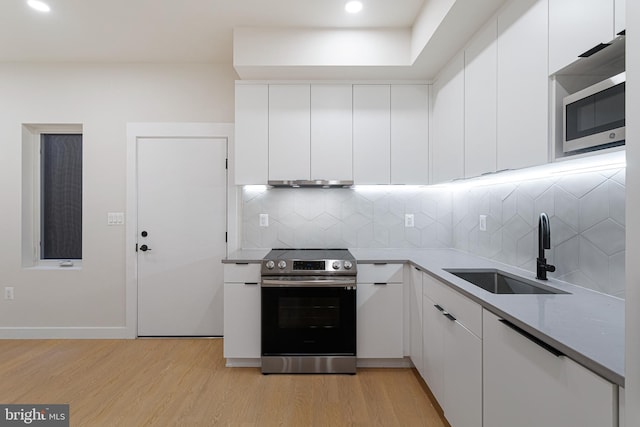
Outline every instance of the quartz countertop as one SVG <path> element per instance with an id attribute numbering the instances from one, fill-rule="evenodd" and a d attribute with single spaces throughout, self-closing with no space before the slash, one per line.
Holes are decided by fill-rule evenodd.
<path id="1" fill-rule="evenodd" d="M 444 270 L 454 268 L 490 268 L 497 269 L 536 281 L 534 273 L 453 249 L 359 249 L 349 249 L 359 263 L 387 262 L 392 263 L 409 263 L 463 294 L 495 314 L 504 318 L 529 333 L 557 349 L 573 360 L 615 384 L 624 386 L 624 300 L 554 279 L 550 273 L 549 280 L 538 282 L 564 291 L 570 294 L 492 294 Z M 222 261 L 226 263 L 247 262 L 260 262 L 270 249 L 239 250 Z"/>

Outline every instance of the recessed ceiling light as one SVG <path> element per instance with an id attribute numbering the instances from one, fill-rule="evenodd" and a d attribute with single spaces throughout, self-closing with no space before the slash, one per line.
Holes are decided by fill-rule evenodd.
<path id="1" fill-rule="evenodd" d="M 40 12 L 49 12 L 50 10 L 50 6 L 43 2 L 38 0 L 28 0 L 27 4 L 32 8 Z"/>
<path id="2" fill-rule="evenodd" d="M 363 7 L 363 6 L 362 2 L 358 1 L 348 1 L 345 6 L 345 10 L 349 13 L 357 13 L 361 11 Z"/>

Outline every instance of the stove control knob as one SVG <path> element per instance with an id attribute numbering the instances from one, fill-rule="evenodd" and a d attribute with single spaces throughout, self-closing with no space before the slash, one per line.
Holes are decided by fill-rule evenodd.
<path id="1" fill-rule="evenodd" d="M 350 270 L 352 267 L 353 266 L 351 262 L 347 260 L 348 261 L 344 261 L 344 267 L 346 270 Z"/>
<path id="2" fill-rule="evenodd" d="M 340 269 L 341 263 L 340 265 L 340 261 L 335 260 L 332 264 L 333 269 L 336 270 Z"/>
<path id="3" fill-rule="evenodd" d="M 286 266 L 286 262 L 284 260 L 280 260 L 278 263 L 278 268 L 282 270 L 283 268 L 284 270 Z"/>
<path id="4" fill-rule="evenodd" d="M 267 269 L 271 270 L 272 269 L 275 267 L 275 264 L 273 260 L 268 260 L 265 265 Z"/>

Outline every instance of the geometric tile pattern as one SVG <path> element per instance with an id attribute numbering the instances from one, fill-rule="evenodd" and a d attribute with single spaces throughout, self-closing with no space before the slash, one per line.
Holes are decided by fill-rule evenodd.
<path id="1" fill-rule="evenodd" d="M 242 248 L 301 247 L 403 248 L 452 248 L 452 198 L 449 190 L 412 187 L 408 189 L 401 189 L 378 186 L 361 189 L 299 189 L 277 188 L 255 190 L 251 187 L 243 189 L 242 218 Z M 259 227 L 259 214 L 269 214 L 269 227 Z M 414 227 L 406 228 L 404 224 L 406 212 L 414 215 Z"/>
<path id="2" fill-rule="evenodd" d="M 255 190 L 253 186 L 243 188 L 241 238 L 243 248 L 308 247 L 395 248 L 455 248 L 534 272 L 537 253 L 537 229 L 539 213 L 546 212 L 550 219 L 551 235 L 551 249 L 546 251 L 548 262 L 557 268 L 550 276 L 624 299 L 625 279 L 625 168 L 617 168 L 603 171 L 589 172 L 481 187 L 410 187 L 406 188 L 379 186 L 354 189 L 298 189 L 276 188 Z M 415 226 L 409 229 L 403 225 L 406 213 L 414 215 Z M 269 214 L 269 227 L 259 227 L 259 214 Z M 479 231 L 479 215 L 486 215 L 486 231 Z"/>
<path id="3" fill-rule="evenodd" d="M 616 168 L 604 171 L 582 173 L 486 187 L 464 188 L 453 191 L 453 247 L 535 272 L 535 260 L 537 256 L 537 229 L 538 215 L 545 211 L 550 218 L 551 238 L 551 250 L 546 250 L 548 262 L 556 266 L 556 271 L 549 276 L 618 297 L 624 298 L 625 281 L 624 274 L 625 246 L 625 169 Z M 486 215 L 487 231 L 480 231 L 478 227 L 479 215 Z"/>

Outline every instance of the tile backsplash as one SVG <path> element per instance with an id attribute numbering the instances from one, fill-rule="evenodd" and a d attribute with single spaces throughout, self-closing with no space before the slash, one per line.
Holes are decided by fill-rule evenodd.
<path id="1" fill-rule="evenodd" d="M 625 218 L 625 168 L 617 168 L 603 171 L 579 173 L 533 180 L 484 186 L 413 187 L 383 186 L 348 189 L 297 189 L 244 187 L 242 198 L 242 248 L 298 247 L 425 248 L 455 248 L 534 272 L 537 253 L 537 229 L 539 212 L 547 212 L 551 225 L 551 249 L 546 251 L 548 262 L 558 269 L 549 276 L 624 298 Z M 260 227 L 260 214 L 269 214 L 269 227 Z M 414 227 L 405 227 L 405 214 L 414 214 Z M 486 231 L 479 231 L 479 215 L 486 215 Z"/>

